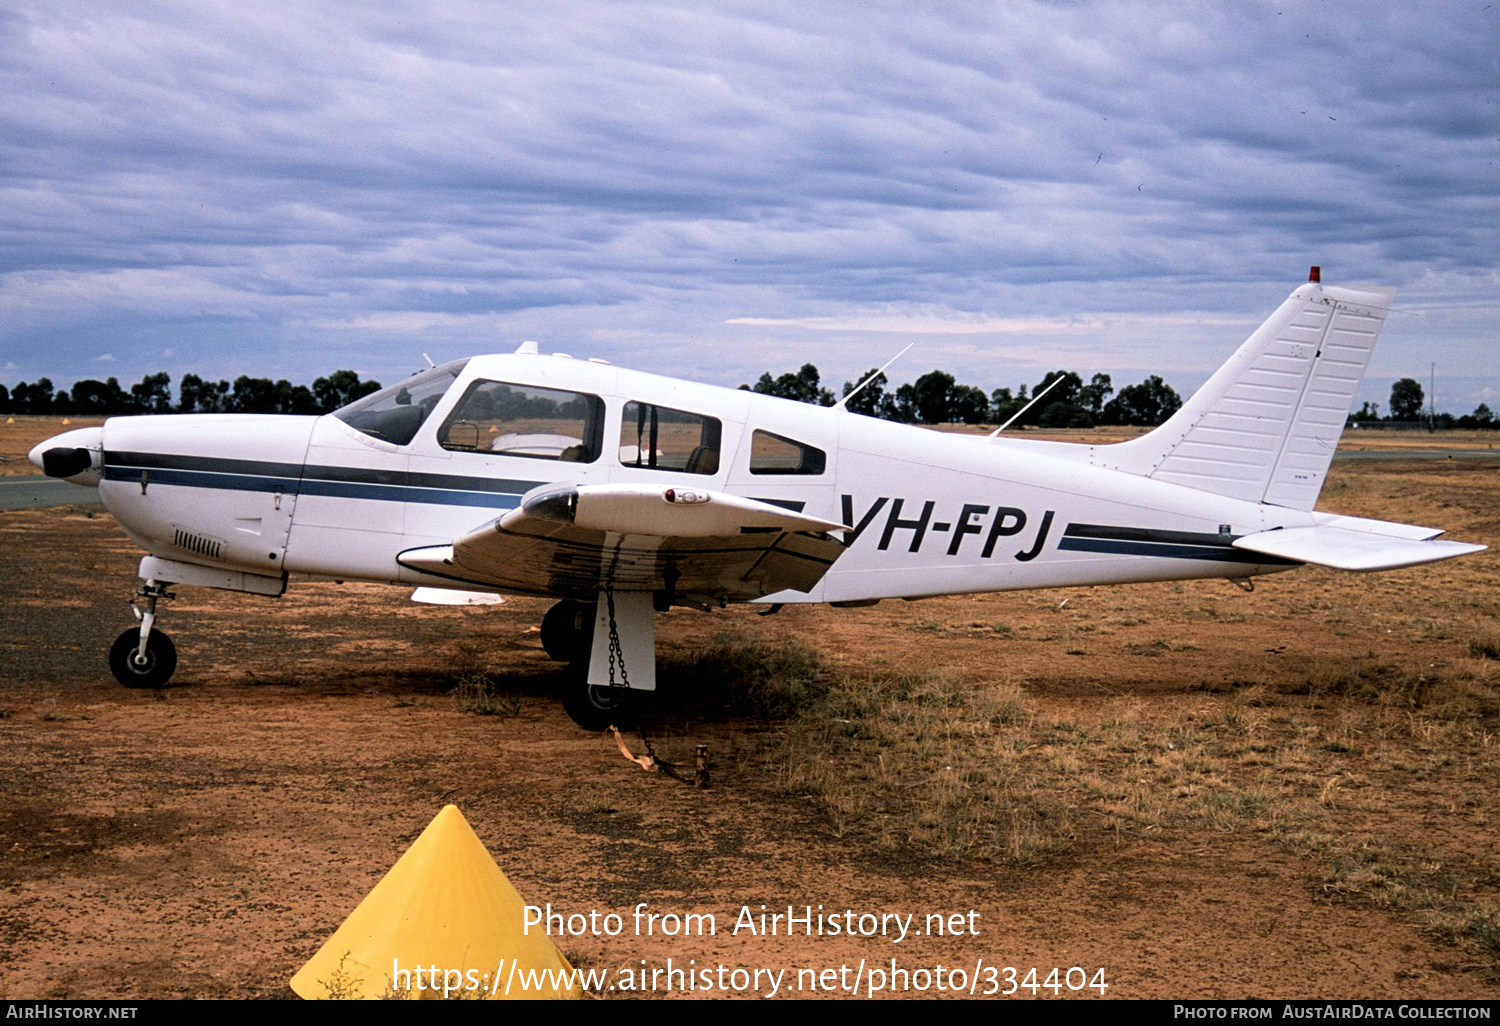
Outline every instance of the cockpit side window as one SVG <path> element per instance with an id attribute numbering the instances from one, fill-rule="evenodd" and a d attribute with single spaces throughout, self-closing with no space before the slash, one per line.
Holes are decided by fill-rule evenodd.
<path id="1" fill-rule="evenodd" d="M 485 452 L 498 455 L 586 463 L 594 462 L 601 453 L 604 404 L 597 395 L 488 380 L 480 380 L 472 384 L 438 433 L 439 443 L 448 450 Z"/>
<path id="2" fill-rule="evenodd" d="M 719 419 L 688 412 L 632 401 L 625 404 L 622 417 L 619 452 L 620 463 L 627 467 L 707 475 L 716 474 L 719 470 L 722 426 Z"/>
<path id="3" fill-rule="evenodd" d="M 397 384 L 369 395 L 334 412 L 333 416 L 366 435 L 397 445 L 408 444 L 463 370 L 468 360 L 458 360 L 424 371 Z"/>
<path id="4" fill-rule="evenodd" d="M 826 453 L 822 450 L 784 436 L 761 430 L 754 430 L 752 437 L 749 469 L 752 474 L 763 475 L 819 475 L 825 472 L 827 462 Z"/>

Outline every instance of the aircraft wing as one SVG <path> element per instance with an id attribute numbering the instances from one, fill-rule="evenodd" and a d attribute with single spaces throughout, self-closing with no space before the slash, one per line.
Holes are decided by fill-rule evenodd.
<path id="1" fill-rule="evenodd" d="M 814 587 L 845 548 L 827 533 L 848 530 L 846 526 L 743 497 L 701 489 L 630 485 L 560 485 L 538 488 L 524 496 L 519 507 L 457 539 L 452 545 L 410 549 L 397 557 L 402 566 L 447 578 L 512 591 L 591 598 L 606 587 L 627 591 L 672 591 L 676 594 L 744 601 L 787 589 L 804 592 Z"/>
<path id="2" fill-rule="evenodd" d="M 1231 543 L 1234 547 L 1311 564 L 1358 572 L 1396 569 L 1455 557 L 1484 550 L 1486 545 L 1437 540 L 1442 530 L 1352 517 L 1329 517 L 1315 526 L 1277 529 L 1240 537 Z"/>

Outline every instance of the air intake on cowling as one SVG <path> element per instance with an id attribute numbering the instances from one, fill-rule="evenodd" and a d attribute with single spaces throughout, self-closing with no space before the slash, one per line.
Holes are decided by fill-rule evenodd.
<path id="1" fill-rule="evenodd" d="M 225 544 L 223 541 L 176 527 L 173 541 L 174 545 L 187 551 L 211 559 L 218 559 Z"/>

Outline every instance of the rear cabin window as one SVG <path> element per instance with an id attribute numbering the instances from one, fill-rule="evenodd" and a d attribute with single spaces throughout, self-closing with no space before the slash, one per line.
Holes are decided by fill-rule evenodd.
<path id="1" fill-rule="evenodd" d="M 517 457 L 588 463 L 597 459 L 602 448 L 603 401 L 591 394 L 485 380 L 472 384 L 438 434 L 439 443 L 448 450 L 480 452 Z"/>
<path id="2" fill-rule="evenodd" d="M 826 455 L 824 451 L 786 437 L 762 430 L 755 430 L 753 434 L 750 459 L 750 473 L 760 475 L 821 475 L 826 469 Z"/>
<path id="3" fill-rule="evenodd" d="M 707 475 L 717 474 L 719 468 L 722 425 L 718 419 L 688 412 L 632 401 L 624 406 L 620 436 L 619 459 L 622 466 Z"/>

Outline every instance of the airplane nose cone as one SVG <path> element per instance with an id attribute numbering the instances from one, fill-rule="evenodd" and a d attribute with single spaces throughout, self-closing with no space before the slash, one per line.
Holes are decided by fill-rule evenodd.
<path id="1" fill-rule="evenodd" d="M 98 426 L 70 431 L 42 442 L 29 451 L 28 459 L 50 477 L 73 480 L 81 484 L 96 485 L 95 459 L 102 451 L 103 429 Z"/>

